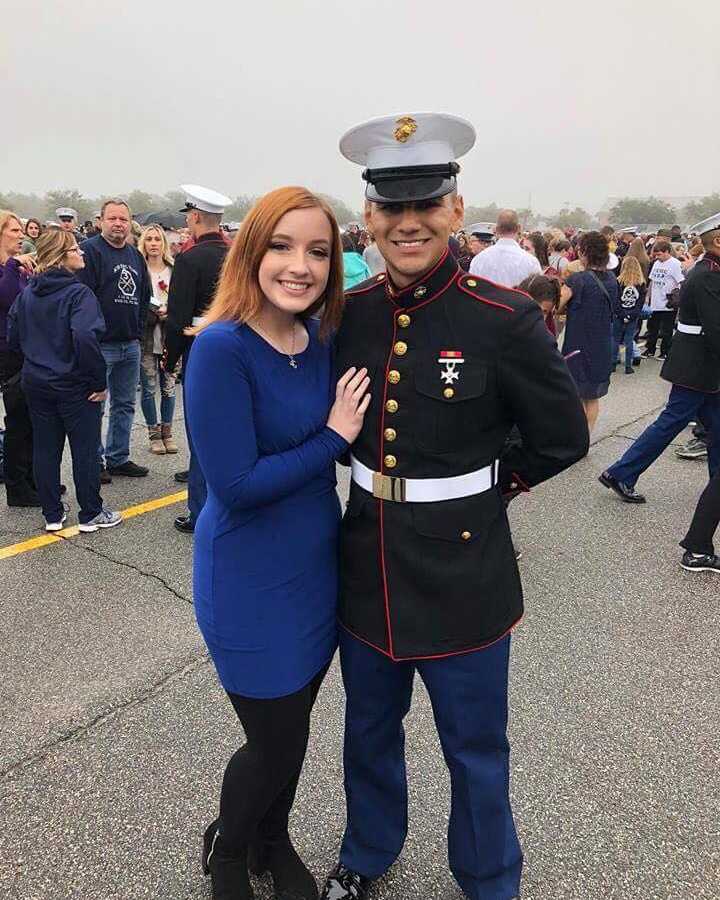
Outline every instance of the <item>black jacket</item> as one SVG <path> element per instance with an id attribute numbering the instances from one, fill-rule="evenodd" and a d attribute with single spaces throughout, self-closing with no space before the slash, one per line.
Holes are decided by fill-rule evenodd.
<path id="1" fill-rule="evenodd" d="M 678 330 L 675 334 L 670 352 L 661 372 L 662 377 L 673 384 L 700 391 L 714 393 L 720 391 L 720 257 L 708 253 L 693 267 L 681 288 L 678 316 Z M 682 332 L 682 324 L 702 330 L 697 334 Z"/>
<path id="2" fill-rule="evenodd" d="M 176 258 L 168 296 L 168 315 L 166 320 L 165 335 L 167 354 L 166 369 L 172 371 L 193 339 L 184 333 L 184 329 L 191 326 L 194 319 L 201 317 L 211 303 L 228 246 L 221 234 L 217 232 L 200 236 L 195 244 Z"/>
<path id="3" fill-rule="evenodd" d="M 523 441 L 509 448 L 501 463 L 497 485 L 486 492 L 465 498 L 424 504 L 378 499 L 353 482 L 341 532 L 340 621 L 349 631 L 394 659 L 449 655 L 479 648 L 501 637 L 520 619 L 523 609 L 522 591 L 502 495 L 526 490 L 562 471 L 586 454 L 589 440 L 585 416 L 573 381 L 546 328 L 539 307 L 524 294 L 462 272 L 449 253 L 422 280 L 396 293 L 381 274 L 349 292 L 337 344 L 337 367 L 340 374 L 351 366 L 367 366 L 372 379 L 372 401 L 352 453 L 372 471 L 406 478 L 443 478 L 465 474 L 492 464 L 503 452 L 506 436 L 517 424 Z M 462 353 L 459 377 L 449 383 L 442 351 Z M 395 466 L 387 467 L 387 456 L 394 456 Z"/>

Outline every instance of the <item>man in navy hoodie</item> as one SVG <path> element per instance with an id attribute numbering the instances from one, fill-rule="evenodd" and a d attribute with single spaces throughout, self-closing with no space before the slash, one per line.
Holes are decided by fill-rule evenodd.
<path id="1" fill-rule="evenodd" d="M 125 201 L 114 199 L 104 202 L 101 211 L 101 233 L 83 243 L 85 267 L 77 276 L 97 295 L 106 324 L 106 331 L 101 340 L 101 349 L 106 363 L 110 411 L 105 447 L 100 447 L 101 463 L 104 452 L 105 466 L 100 480 L 106 484 L 112 475 L 139 477 L 147 475 L 149 470 L 129 459 L 130 438 L 134 415 L 141 354 L 141 339 L 152 288 L 145 261 L 137 249 L 127 243 L 131 228 L 131 212 Z"/>

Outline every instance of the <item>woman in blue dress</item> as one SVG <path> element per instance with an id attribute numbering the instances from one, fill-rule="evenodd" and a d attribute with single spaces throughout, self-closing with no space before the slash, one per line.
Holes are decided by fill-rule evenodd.
<path id="1" fill-rule="evenodd" d="M 336 647 L 337 536 L 341 512 L 336 492 L 335 462 L 356 438 L 369 402 L 367 372 L 350 369 L 335 385 L 330 337 L 339 323 L 342 304 L 342 253 L 337 225 L 329 206 L 303 188 L 287 187 L 265 195 L 248 215 L 228 254 L 216 294 L 192 347 L 184 388 L 189 429 L 208 488 L 208 499 L 196 524 L 194 544 L 194 600 L 197 619 L 224 688 L 243 727 L 247 741 L 229 760 L 222 784 L 219 818 L 205 830 L 204 871 L 212 877 L 214 900 L 252 900 L 248 871 L 271 873 L 277 900 L 315 900 L 317 883 L 296 852 L 288 835 L 288 820 L 307 747 L 310 713 Z M 311 317 L 322 310 L 319 322 Z"/>
<path id="2" fill-rule="evenodd" d="M 599 413 L 599 399 L 607 394 L 611 377 L 613 344 L 612 333 L 613 309 L 618 299 L 618 285 L 614 274 L 607 270 L 609 259 L 609 247 L 606 237 L 598 232 L 588 232 L 581 236 L 579 247 L 584 271 L 569 276 L 567 285 L 573 293 L 567 309 L 567 322 L 564 334 L 563 352 L 583 403 L 590 431 L 595 424 Z"/>

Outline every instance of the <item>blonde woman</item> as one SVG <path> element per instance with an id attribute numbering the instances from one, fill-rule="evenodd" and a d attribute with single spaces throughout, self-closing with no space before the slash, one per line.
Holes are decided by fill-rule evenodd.
<path id="1" fill-rule="evenodd" d="M 167 300 L 173 265 L 173 258 L 165 232 L 161 226 L 152 223 L 143 230 L 137 248 L 146 261 L 153 289 L 153 295 L 149 306 L 142 343 L 141 368 L 141 381 L 142 389 L 141 406 L 148 430 L 151 452 L 156 454 L 175 453 L 179 450 L 172 436 L 172 426 L 175 404 L 176 381 L 174 375 L 160 366 L 164 345 L 165 321 L 167 317 Z M 159 423 L 156 402 L 158 380 L 161 394 Z"/>
<path id="2" fill-rule="evenodd" d="M 634 340 L 638 330 L 646 295 L 646 281 L 639 260 L 628 253 L 623 260 L 618 280 L 619 291 L 614 310 L 613 331 L 613 371 L 619 362 L 619 348 L 622 343 L 625 348 L 625 374 L 633 374 Z"/>
<path id="3" fill-rule="evenodd" d="M 119 525 L 121 515 L 104 507 L 100 493 L 100 475 L 97 458 L 103 405 L 106 398 L 106 365 L 98 341 L 105 331 L 105 323 L 96 295 L 76 277 L 85 264 L 73 232 L 53 228 L 39 237 L 37 243 L 36 275 L 16 300 L 8 317 L 8 341 L 12 350 L 23 353 L 22 386 L 29 407 L 34 435 L 33 462 L 35 479 L 47 531 L 60 531 L 67 516 L 61 497 L 60 468 L 66 437 L 70 444 L 75 489 L 79 507 L 79 531 L 91 532 Z"/>

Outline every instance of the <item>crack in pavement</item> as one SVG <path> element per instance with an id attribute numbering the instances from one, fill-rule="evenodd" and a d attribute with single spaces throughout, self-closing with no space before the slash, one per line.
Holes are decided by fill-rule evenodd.
<path id="1" fill-rule="evenodd" d="M 148 572 L 137 566 L 124 560 L 114 557 L 107 553 L 102 552 L 99 548 L 78 542 L 75 538 L 70 538 L 57 534 L 65 543 L 77 549 L 81 549 L 113 563 L 129 569 L 145 577 L 155 580 L 160 584 L 170 593 L 178 599 L 189 605 L 193 606 L 193 601 L 179 592 L 173 587 L 161 576 L 153 572 Z"/>
<path id="2" fill-rule="evenodd" d="M 209 655 L 205 652 L 199 656 L 194 654 L 173 671 L 167 674 L 133 697 L 104 712 L 100 713 L 91 720 L 62 734 L 56 739 L 41 745 L 36 751 L 0 770 L 0 779 L 10 778 L 45 760 L 56 750 L 74 740 L 81 738 L 119 717 L 121 713 L 139 706 L 162 693 L 169 686 L 209 664 Z"/>
<path id="3" fill-rule="evenodd" d="M 620 433 L 624 429 L 637 423 L 648 416 L 658 414 L 667 404 L 666 402 L 654 408 L 648 410 L 631 420 L 620 424 L 611 432 L 590 442 L 590 446 L 596 446 L 611 438 L 616 437 L 632 440 L 637 440 L 637 438 L 630 438 Z"/>

